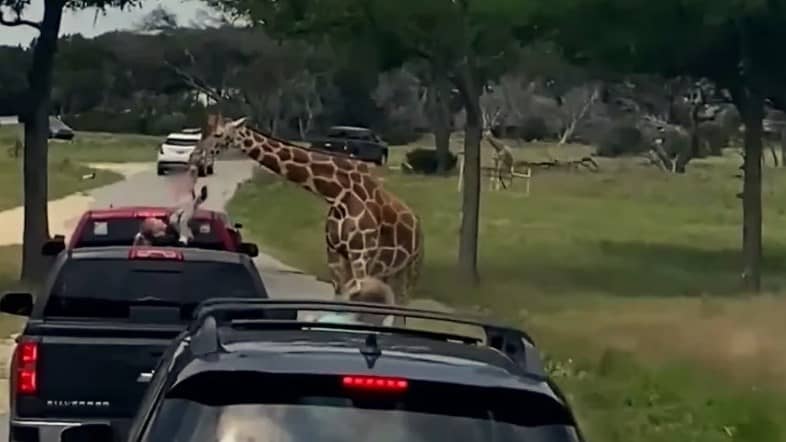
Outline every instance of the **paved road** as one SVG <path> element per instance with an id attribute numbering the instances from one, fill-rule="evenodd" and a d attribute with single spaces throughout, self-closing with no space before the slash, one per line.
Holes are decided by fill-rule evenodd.
<path id="1" fill-rule="evenodd" d="M 174 203 L 173 195 L 168 186 L 171 176 L 158 177 L 155 173 L 154 166 L 151 162 L 149 171 L 145 171 L 129 176 L 127 180 L 93 190 L 89 193 L 96 200 L 92 204 L 92 208 L 126 205 L 170 205 Z M 273 298 L 303 299 L 330 299 L 332 295 L 331 286 L 287 266 L 261 251 L 259 256 L 255 261 L 270 294 Z M 217 162 L 215 175 L 200 179 L 199 183 L 206 183 L 209 195 L 204 207 L 212 209 L 223 209 L 235 191 L 238 185 L 251 177 L 256 165 L 249 161 L 239 160 Z M 8 416 L 0 413 L 0 441 L 7 440 L 8 430 Z M 75 218 L 66 223 L 66 227 L 73 228 L 79 218 Z M 6 390 L 5 380 L 0 380 L 0 388 Z M 260 249 L 264 250 L 265 245 L 260 243 Z"/>

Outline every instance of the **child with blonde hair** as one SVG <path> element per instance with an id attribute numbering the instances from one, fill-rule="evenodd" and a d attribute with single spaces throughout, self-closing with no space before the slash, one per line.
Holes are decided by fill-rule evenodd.
<path id="1" fill-rule="evenodd" d="M 357 285 L 350 283 L 345 286 L 339 298 L 346 299 L 351 302 L 374 303 L 388 305 L 395 305 L 395 299 L 394 294 L 389 285 L 379 279 L 372 277 L 366 277 L 359 281 Z M 384 318 L 374 314 L 350 313 L 336 313 L 325 314 L 316 321 L 349 324 L 359 324 L 390 325 L 389 323 L 392 318 Z"/>

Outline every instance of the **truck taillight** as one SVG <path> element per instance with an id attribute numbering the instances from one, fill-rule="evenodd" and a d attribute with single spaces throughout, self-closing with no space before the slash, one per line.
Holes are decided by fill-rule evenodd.
<path id="1" fill-rule="evenodd" d="M 16 392 L 19 394 L 34 395 L 37 391 L 37 365 L 39 354 L 39 347 L 37 342 L 20 342 L 16 350 Z"/>

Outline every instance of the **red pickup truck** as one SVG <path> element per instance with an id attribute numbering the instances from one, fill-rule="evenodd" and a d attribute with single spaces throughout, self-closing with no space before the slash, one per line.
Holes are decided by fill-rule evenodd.
<path id="1" fill-rule="evenodd" d="M 134 206 L 92 210 L 83 213 L 67 245 L 63 236 L 59 235 L 45 244 L 42 250 L 43 255 L 54 256 L 66 248 L 70 250 L 83 247 L 124 246 L 130 246 L 139 230 L 141 222 L 146 218 L 152 217 L 167 220 L 173 208 L 149 206 Z M 188 247 L 238 252 L 254 257 L 258 255 L 258 248 L 254 243 L 242 242 L 240 231 L 243 225 L 237 224 L 231 225 L 226 212 L 199 209 L 194 215 L 191 226 L 194 238 Z"/>

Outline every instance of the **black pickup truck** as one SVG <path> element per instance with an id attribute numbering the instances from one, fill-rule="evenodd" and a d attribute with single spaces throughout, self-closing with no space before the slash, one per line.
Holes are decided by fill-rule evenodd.
<path id="1" fill-rule="evenodd" d="M 389 156 L 389 149 L 386 143 L 375 133 L 371 130 L 366 128 L 349 126 L 334 126 L 327 130 L 326 137 L 308 140 L 312 149 L 325 151 L 333 153 L 338 153 L 345 154 L 360 160 L 374 163 L 378 165 L 382 165 L 386 163 Z"/>
<path id="2" fill-rule="evenodd" d="M 9 440 L 16 442 L 59 442 L 65 429 L 88 424 L 109 424 L 112 428 L 115 442 L 123 439 L 159 358 L 171 341 L 184 330 L 197 304 L 209 298 L 218 297 L 268 298 L 263 283 L 249 256 L 230 252 L 200 249 L 168 248 L 100 247 L 64 251 L 58 257 L 42 290 L 35 299 L 28 293 L 5 293 L 0 302 L 0 311 L 30 317 L 19 339 L 11 363 Z"/>

